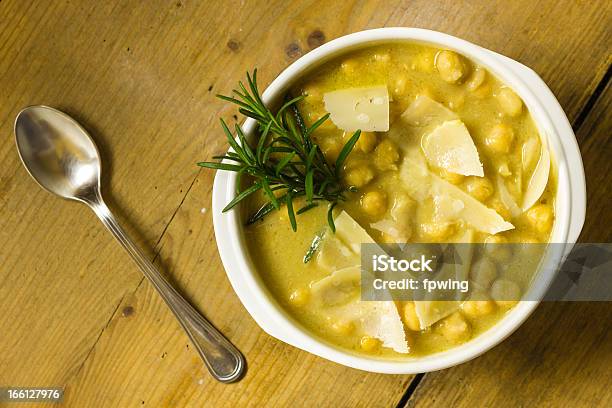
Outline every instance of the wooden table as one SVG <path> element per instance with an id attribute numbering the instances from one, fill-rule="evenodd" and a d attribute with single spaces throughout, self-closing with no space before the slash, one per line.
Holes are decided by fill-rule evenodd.
<path id="1" fill-rule="evenodd" d="M 424 375 L 379 375 L 345 368 L 283 344 L 262 332 L 243 308 L 231 288 L 218 257 L 210 212 L 212 172 L 198 169 L 194 163 L 226 149 L 216 118 L 220 115 L 231 121 L 235 111 L 214 97 L 217 92 L 227 93 L 246 71 L 257 65 L 264 85 L 299 56 L 322 43 L 346 33 L 381 26 L 417 26 L 448 32 L 523 62 L 537 71 L 555 92 L 574 127 L 583 155 L 588 183 L 588 213 L 582 241 L 610 241 L 612 164 L 612 135 L 610 73 L 612 34 L 612 4 L 608 1 L 398 1 L 217 1 L 176 0 L 120 1 L 76 0 L 64 1 L 0 0 L 0 240 L 0 386 L 64 386 L 66 407 L 209 406 L 504 406 L 612 406 L 612 308 L 609 303 L 543 304 L 523 326 L 505 342 L 483 356 L 458 367 Z M 70 112 L 90 130 L 101 148 L 105 170 L 104 187 L 112 208 L 149 255 L 198 309 L 203 311 L 246 355 L 250 370 L 241 382 L 225 386 L 212 380 L 168 309 L 130 260 L 86 207 L 57 199 L 39 188 L 21 166 L 13 143 L 12 127 L 15 114 L 24 106 L 41 102 Z"/>

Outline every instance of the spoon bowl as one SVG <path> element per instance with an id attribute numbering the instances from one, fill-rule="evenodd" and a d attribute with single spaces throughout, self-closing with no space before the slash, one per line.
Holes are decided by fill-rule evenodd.
<path id="1" fill-rule="evenodd" d="M 82 201 L 90 199 L 94 196 L 100 185 L 101 164 L 99 152 L 90 135 L 74 119 L 62 112 L 47 106 L 31 106 L 22 110 L 17 116 L 15 123 L 15 134 L 19 155 L 28 172 L 41 187 L 66 199 Z"/>

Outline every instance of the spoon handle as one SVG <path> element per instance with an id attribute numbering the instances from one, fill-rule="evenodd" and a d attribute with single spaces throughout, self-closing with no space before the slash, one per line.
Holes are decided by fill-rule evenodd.
<path id="1" fill-rule="evenodd" d="M 131 256 L 168 305 L 195 346 L 213 377 L 222 382 L 232 382 L 240 378 L 245 368 L 245 360 L 241 353 L 215 328 L 182 297 L 170 283 L 166 280 L 152 263 L 142 253 L 120 226 L 104 202 L 100 198 L 94 202 L 88 203 L 102 222 Z"/>

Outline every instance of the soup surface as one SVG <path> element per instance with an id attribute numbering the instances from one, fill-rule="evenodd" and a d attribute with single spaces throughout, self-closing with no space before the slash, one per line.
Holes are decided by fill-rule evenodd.
<path id="1" fill-rule="evenodd" d="M 255 224 L 244 228 L 252 260 L 272 295 L 289 314 L 317 336 L 341 348 L 382 358 L 408 358 L 442 351 L 462 343 L 490 328 L 511 309 L 530 284 L 531 274 L 522 274 L 504 265 L 507 248 L 495 244 L 548 242 L 554 219 L 555 180 L 550 157 L 523 101 L 488 71 L 454 52 L 414 43 L 392 43 L 373 46 L 342 55 L 316 68 L 291 90 L 294 95 L 307 95 L 297 106 L 309 125 L 329 112 L 332 116 L 313 135 L 328 161 L 334 162 L 348 139 L 359 128 L 363 133 L 342 168 L 342 180 L 355 189 L 335 211 L 337 233 L 333 234 L 327 225 L 327 206 L 320 206 L 298 216 L 298 232 L 292 231 L 286 211 L 274 211 Z M 421 242 L 428 243 L 483 242 L 486 249 L 472 255 L 465 275 L 479 292 L 479 300 L 465 300 L 443 308 L 434 318 L 416 301 L 362 301 L 352 279 L 358 279 L 359 244 L 371 240 L 382 243 Z M 242 207 L 245 217 L 262 206 L 263 195 L 253 194 Z M 304 256 L 316 236 L 322 237 L 310 261 L 304 263 Z"/>

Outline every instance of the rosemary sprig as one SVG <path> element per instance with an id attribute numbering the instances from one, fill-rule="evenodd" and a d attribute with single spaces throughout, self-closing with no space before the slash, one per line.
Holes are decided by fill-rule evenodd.
<path id="1" fill-rule="evenodd" d="M 233 96 L 217 95 L 220 99 L 238 105 L 240 113 L 255 120 L 258 125 L 258 138 L 256 144 L 250 145 L 240 126 L 235 124 L 236 139 L 222 118 L 221 125 L 231 148 L 225 155 L 213 157 L 219 161 L 207 161 L 198 163 L 199 166 L 213 169 L 236 172 L 238 176 L 236 196 L 224 207 L 223 212 L 228 211 L 252 194 L 261 190 L 266 194 L 267 202 L 247 219 L 247 225 L 262 219 L 271 212 L 285 205 L 293 231 L 297 230 L 296 216 L 316 207 L 323 201 L 328 201 L 328 223 L 334 232 L 333 209 L 338 203 L 345 200 L 345 193 L 352 189 L 343 185 L 340 180 L 340 172 L 347 158 L 360 136 L 360 130 L 356 131 L 343 147 L 334 164 L 328 163 L 319 147 L 312 138 L 312 133 L 328 119 L 328 113 L 307 128 L 296 104 L 306 96 L 291 97 L 287 96 L 282 106 L 275 114 L 264 104 L 257 86 L 257 69 L 251 75 L 247 72 L 247 87 L 240 81 L 237 89 L 233 89 Z M 241 178 L 245 174 L 253 178 L 253 183 L 246 187 L 242 187 Z M 305 205 L 298 209 L 294 209 L 294 200 L 299 197 L 305 197 Z"/>

